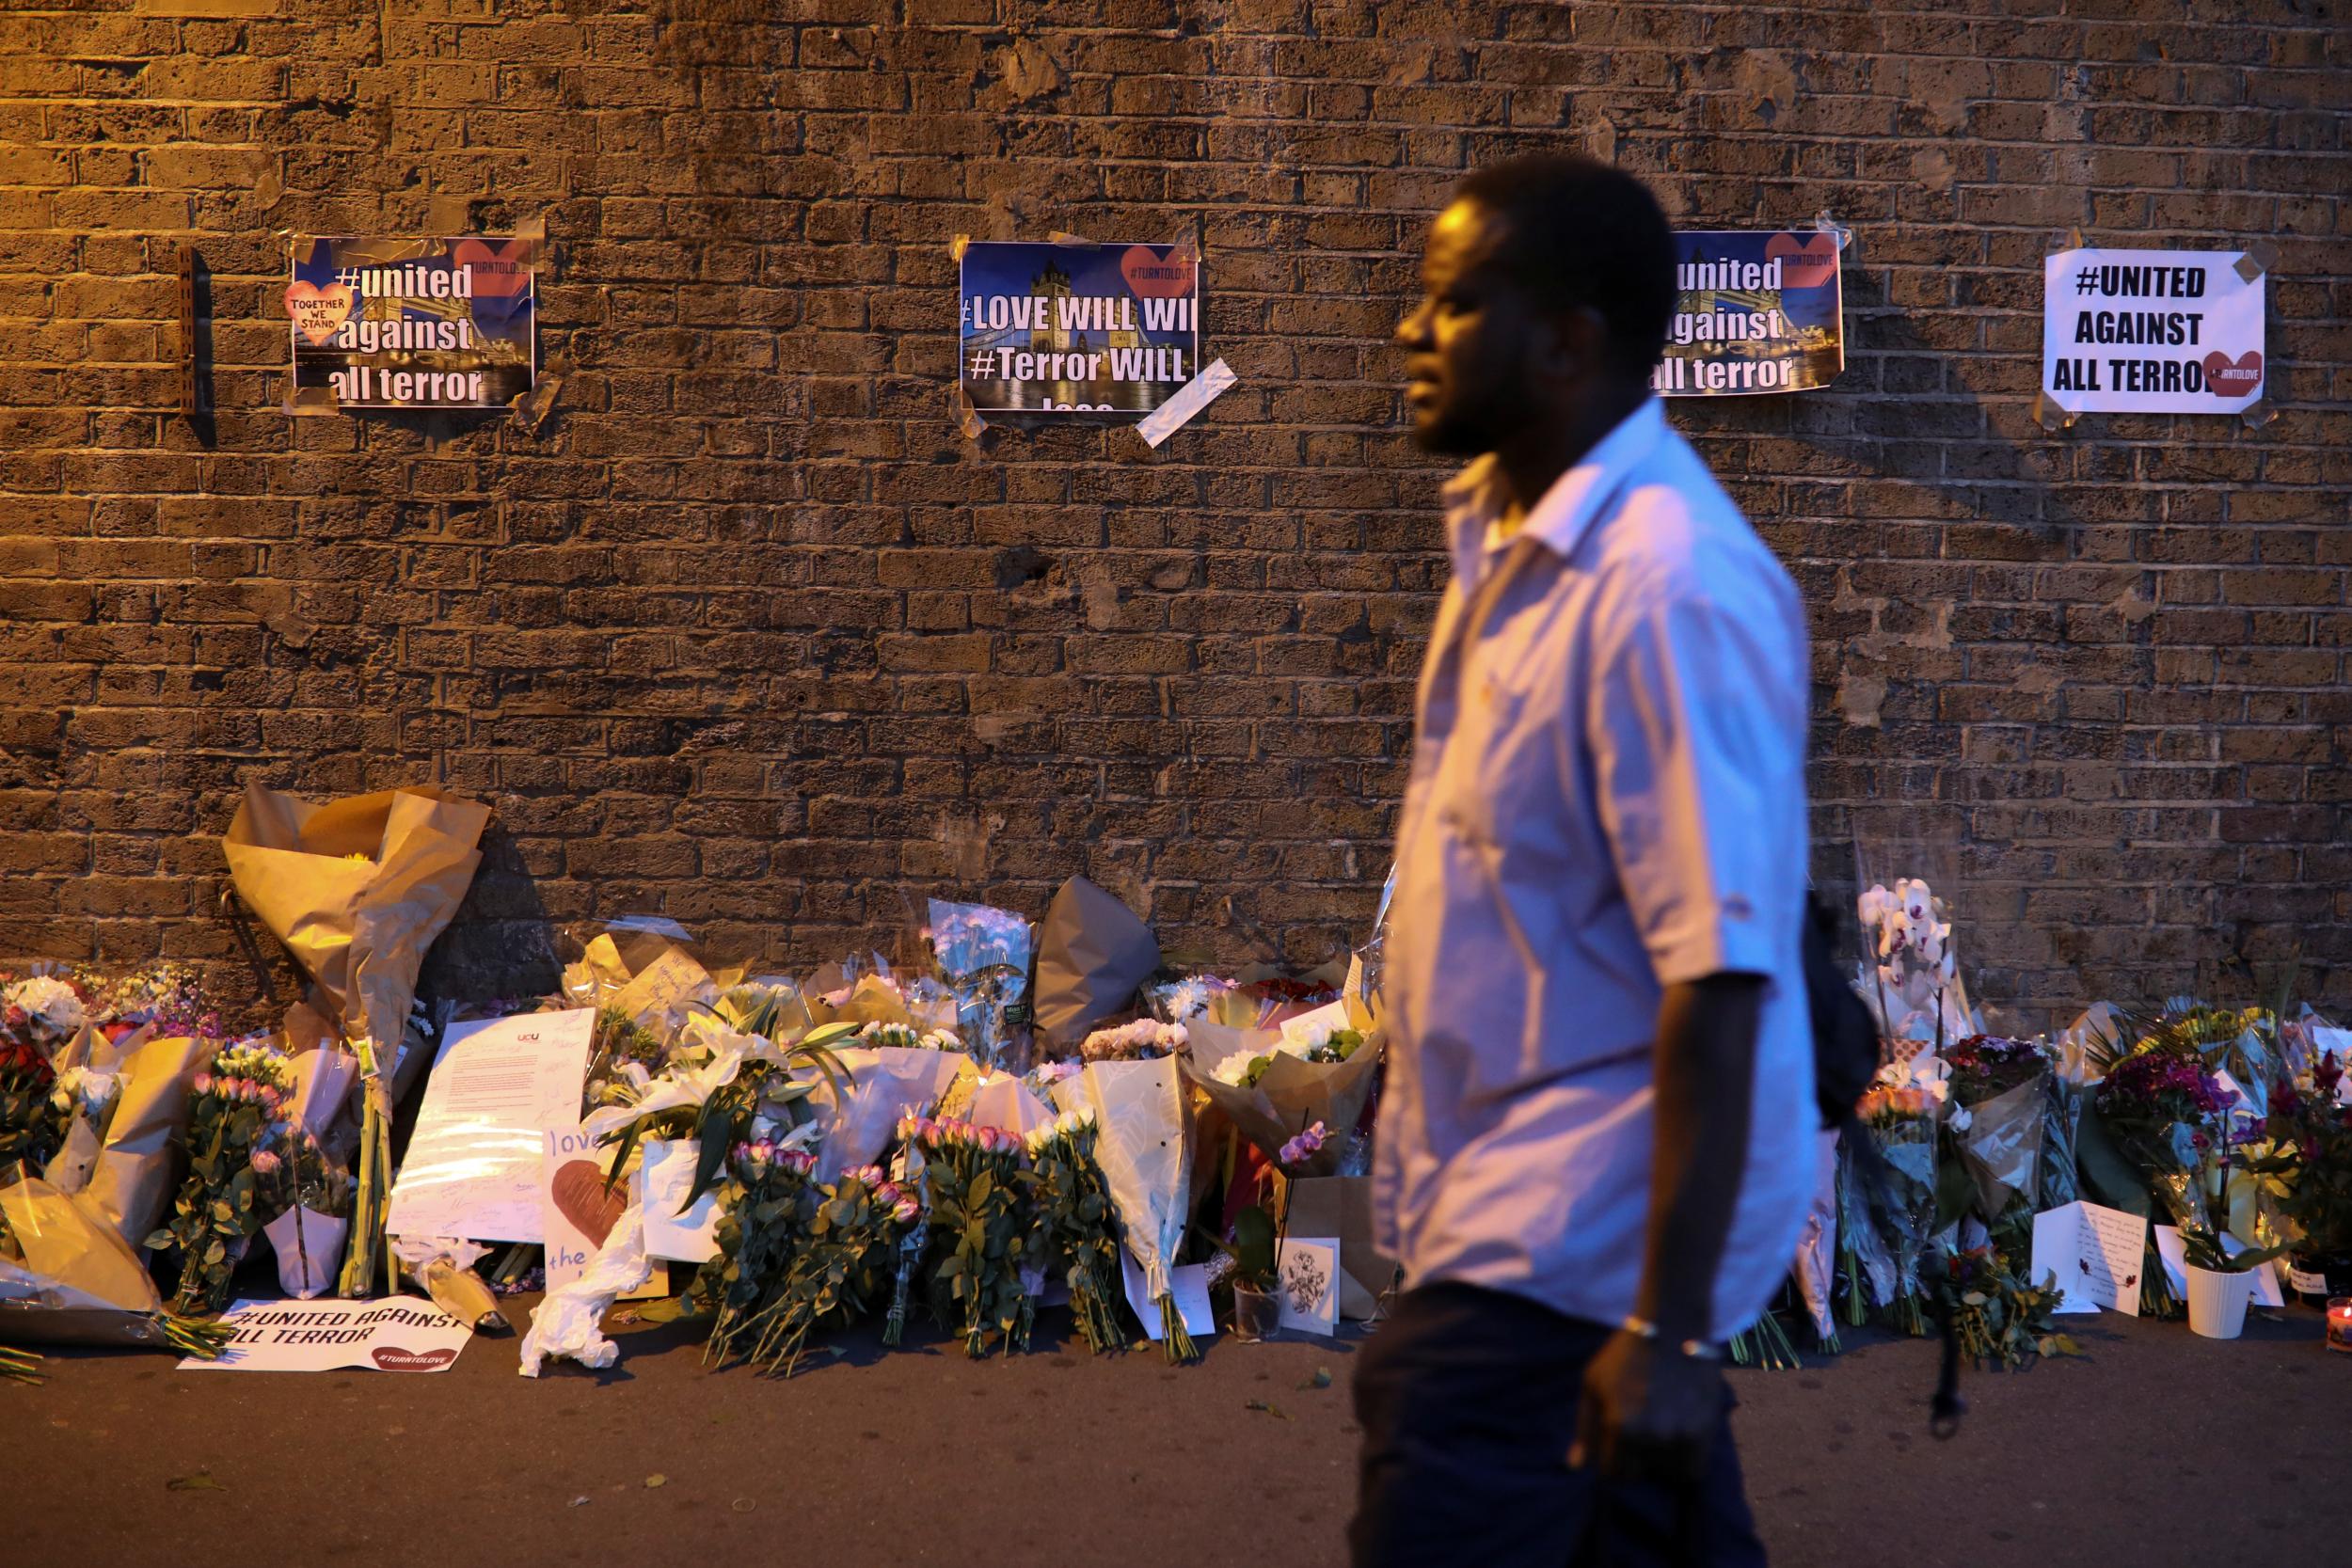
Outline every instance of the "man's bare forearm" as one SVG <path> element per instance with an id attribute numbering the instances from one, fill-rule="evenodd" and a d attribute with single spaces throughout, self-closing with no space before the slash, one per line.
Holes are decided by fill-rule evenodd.
<path id="1" fill-rule="evenodd" d="M 1655 1142 L 1645 1257 L 1637 1310 L 1670 1343 L 1708 1335 L 1715 1277 L 1738 1201 L 1749 1139 L 1756 1038 L 1766 981 L 1758 975 L 1725 974 L 1668 987 L 1660 1006 L 1655 1052 Z"/>

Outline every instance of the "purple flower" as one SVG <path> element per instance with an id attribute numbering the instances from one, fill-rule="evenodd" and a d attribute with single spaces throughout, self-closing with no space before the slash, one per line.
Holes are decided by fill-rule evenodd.
<path id="1" fill-rule="evenodd" d="M 1301 1164 L 1321 1150 L 1327 1140 L 1328 1134 L 1325 1123 L 1318 1120 L 1299 1132 L 1282 1146 L 1277 1156 L 1277 1164 L 1286 1168 Z"/>

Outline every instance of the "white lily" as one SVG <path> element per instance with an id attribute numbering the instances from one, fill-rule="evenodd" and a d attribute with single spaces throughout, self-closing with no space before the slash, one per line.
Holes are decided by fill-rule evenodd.
<path id="1" fill-rule="evenodd" d="M 735 1081 L 747 1056 L 743 1045 L 754 1038 L 721 1029 L 732 1043 L 717 1051 L 700 1067 L 675 1061 L 660 1079 L 654 1079 L 640 1063 L 627 1062 L 620 1069 L 621 1085 L 629 1102 L 598 1108 L 582 1120 L 582 1130 L 597 1140 L 646 1116 L 684 1106 L 701 1107 L 712 1094 Z"/>

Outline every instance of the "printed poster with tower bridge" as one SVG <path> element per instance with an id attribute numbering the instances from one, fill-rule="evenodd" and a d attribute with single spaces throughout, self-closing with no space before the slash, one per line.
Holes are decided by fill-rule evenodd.
<path id="1" fill-rule="evenodd" d="M 1200 270 L 1197 254 L 1189 245 L 967 242 L 960 264 L 961 387 L 976 412 L 1149 414 L 1200 374 Z"/>
<path id="2" fill-rule="evenodd" d="M 411 410 L 502 408 L 532 388 L 535 381 L 535 279 L 541 242 L 528 235 L 390 239 L 297 235 L 292 243 L 291 276 L 285 295 L 293 354 L 293 385 L 285 404 L 290 414 L 330 413 L 359 408 Z"/>
<path id="3" fill-rule="evenodd" d="M 1842 293 L 1838 234 L 1825 230 L 1680 231 L 1675 235 L 1677 297 L 1663 356 L 1653 373 L 1652 390 L 1663 397 L 1771 394 L 1808 390 L 1828 386 L 1843 369 Z"/>

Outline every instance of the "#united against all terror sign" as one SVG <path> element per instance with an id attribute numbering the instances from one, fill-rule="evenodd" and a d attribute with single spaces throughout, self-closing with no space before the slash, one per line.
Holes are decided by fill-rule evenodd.
<path id="1" fill-rule="evenodd" d="M 2242 252 L 2085 248 L 2057 253 L 2046 258 L 2042 392 L 2059 408 L 2071 412 L 2239 413 L 2264 395 L 2265 272 Z"/>
<path id="2" fill-rule="evenodd" d="M 436 409 L 500 407 L 532 388 L 535 379 L 535 275 L 540 242 L 528 237 L 388 240 L 299 236 L 294 241 L 291 279 L 285 294 L 293 353 L 292 412 L 328 412 L 355 408 Z"/>

